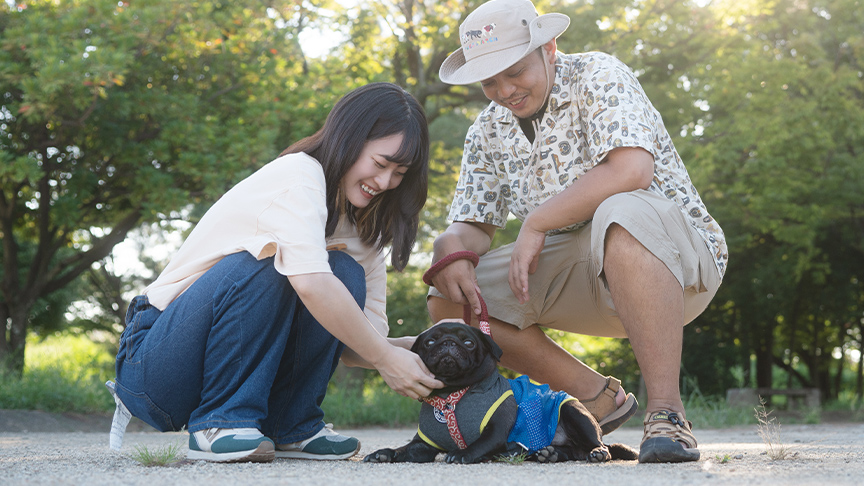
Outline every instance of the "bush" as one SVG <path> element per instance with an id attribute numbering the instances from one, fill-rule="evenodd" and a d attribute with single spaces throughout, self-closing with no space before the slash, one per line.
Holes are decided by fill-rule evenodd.
<path id="1" fill-rule="evenodd" d="M 41 410 L 49 412 L 76 412 L 81 413 L 106 412 L 114 409 L 114 402 L 104 386 L 105 381 L 114 377 L 114 358 L 105 346 L 97 343 L 82 335 L 54 335 L 42 340 L 31 334 L 26 345 L 24 370 L 21 377 L 0 374 L 0 408 Z"/>

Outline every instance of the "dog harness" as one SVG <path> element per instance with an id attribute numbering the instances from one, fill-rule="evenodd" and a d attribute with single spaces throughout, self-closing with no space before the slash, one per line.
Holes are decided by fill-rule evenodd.
<path id="1" fill-rule="evenodd" d="M 508 437 L 508 442 L 517 444 L 530 454 L 551 445 L 558 425 L 561 405 L 575 399 L 564 391 L 552 391 L 548 385 L 535 382 L 525 375 L 508 380 L 497 372 L 479 384 L 459 391 L 457 400 L 451 400 L 452 394 L 445 398 L 424 399 L 424 404 L 421 408 L 418 435 L 425 442 L 438 449 L 447 451 L 465 448 L 479 437 L 492 415 L 505 400 L 515 400 L 518 406 L 517 417 Z"/>
<path id="2" fill-rule="evenodd" d="M 436 410 L 441 412 L 445 418 L 449 434 L 452 439 L 456 444 L 459 449 L 464 449 L 468 447 L 459 429 L 455 414 L 455 407 L 468 390 L 468 388 L 464 388 L 452 393 L 445 398 L 438 397 L 424 398 L 424 400 Z"/>
<path id="3" fill-rule="evenodd" d="M 440 450 L 449 451 L 463 448 L 477 440 L 498 407 L 507 400 L 513 400 L 513 394 L 508 380 L 498 373 L 494 373 L 481 382 L 468 388 L 455 392 L 460 394 L 457 400 L 451 400 L 452 394 L 446 397 L 425 398 L 421 407 L 418 434 L 423 441 Z"/>

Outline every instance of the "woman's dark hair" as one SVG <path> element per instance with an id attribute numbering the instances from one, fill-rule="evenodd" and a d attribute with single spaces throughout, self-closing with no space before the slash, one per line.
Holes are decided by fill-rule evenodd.
<path id="1" fill-rule="evenodd" d="M 303 152 L 318 160 L 324 171 L 326 183 L 326 195 L 328 215 L 325 230 L 325 236 L 333 235 L 341 214 L 346 214 L 350 222 L 356 225 L 360 237 L 365 244 L 377 246 L 379 251 L 391 244 L 391 265 L 400 272 L 406 265 L 415 242 L 419 223 L 419 214 L 427 198 L 429 143 L 428 128 L 424 110 L 414 97 L 397 85 L 389 83 L 373 83 L 353 90 L 338 101 L 329 114 L 324 125 L 318 132 L 291 145 L 281 155 Z M 408 169 L 398 186 L 375 197 L 366 208 L 355 208 L 341 192 L 340 185 L 345 174 L 358 159 L 366 143 L 397 134 L 403 134 L 402 144 L 396 154 L 388 160 Z"/>

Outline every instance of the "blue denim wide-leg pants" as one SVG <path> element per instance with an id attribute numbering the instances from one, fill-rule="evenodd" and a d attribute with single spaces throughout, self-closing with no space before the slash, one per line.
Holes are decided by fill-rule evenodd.
<path id="1" fill-rule="evenodd" d="M 211 428 L 256 428 L 279 444 L 299 441 L 314 436 L 324 425 L 321 403 L 344 346 L 314 319 L 300 300 L 287 278 L 275 270 L 272 257 L 261 260 L 244 251 L 227 256 L 211 268 L 162 312 L 150 305 L 145 295 L 136 297 L 129 308 L 116 362 L 116 392 L 133 415 L 161 431 L 179 430 L 186 426 L 190 432 Z M 366 286 L 364 269 L 344 252 L 330 251 L 329 258 L 334 275 L 344 283 L 362 309 L 365 303 Z"/>

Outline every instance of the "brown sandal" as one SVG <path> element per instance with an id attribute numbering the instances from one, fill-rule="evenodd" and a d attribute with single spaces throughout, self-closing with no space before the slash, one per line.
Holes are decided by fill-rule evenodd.
<path id="1" fill-rule="evenodd" d="M 624 403 L 618 408 L 615 399 L 620 388 L 621 382 L 616 378 L 609 376 L 606 380 L 606 385 L 602 391 L 595 397 L 589 400 L 581 400 L 581 402 L 598 422 L 601 428 L 602 434 L 605 435 L 615 430 L 632 417 L 636 412 L 638 407 L 638 403 L 635 397 L 632 393 L 627 394 Z"/>
<path id="2" fill-rule="evenodd" d="M 697 442 L 692 432 L 692 423 L 681 419 L 676 412 L 662 410 L 647 413 L 644 422 L 644 436 L 640 446 L 639 463 L 660 463 L 697 461 L 700 457 L 700 453 L 697 448 Z"/>

